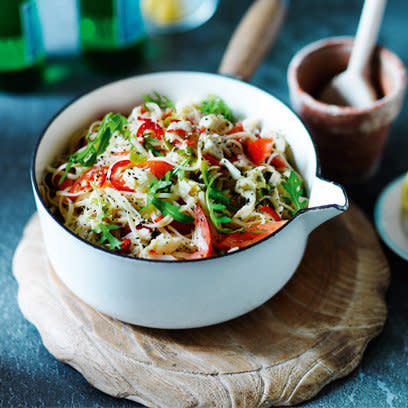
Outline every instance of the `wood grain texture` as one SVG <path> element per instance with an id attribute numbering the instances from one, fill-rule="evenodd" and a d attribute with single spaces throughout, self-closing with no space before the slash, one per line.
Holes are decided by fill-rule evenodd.
<path id="1" fill-rule="evenodd" d="M 235 77 L 244 80 L 248 80 L 260 64 L 276 39 L 283 23 L 286 12 L 286 6 L 284 0 L 256 0 L 251 5 L 234 32 L 225 52 L 218 71 L 219 73 Z"/>
<path id="2" fill-rule="evenodd" d="M 19 284 L 18 301 L 24 316 L 38 328 L 45 346 L 57 359 L 69 364 L 82 373 L 89 383 L 107 394 L 136 401 L 151 407 L 267 407 L 273 405 L 293 405 L 311 398 L 328 383 L 349 373 L 358 365 L 368 342 L 382 330 L 386 317 L 385 293 L 389 280 L 389 269 L 373 229 L 357 207 L 352 206 L 348 212 L 323 225 L 311 235 L 303 261 L 293 278 L 273 299 L 249 314 L 226 323 L 206 328 L 186 330 L 162 330 L 137 327 L 110 318 L 94 310 L 78 299 L 63 285 L 49 265 L 42 239 L 38 218 L 34 216 L 28 224 L 14 257 L 13 272 Z"/>

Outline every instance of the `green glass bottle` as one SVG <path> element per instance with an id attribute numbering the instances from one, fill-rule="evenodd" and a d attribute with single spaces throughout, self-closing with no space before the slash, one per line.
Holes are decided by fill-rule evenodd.
<path id="1" fill-rule="evenodd" d="M 41 83 L 45 62 L 45 55 L 40 24 L 37 7 L 35 0 L 0 0 L 0 87 L 7 90 L 20 92 L 32 90 Z"/>
<path id="2" fill-rule="evenodd" d="M 130 69 L 140 62 L 145 53 L 146 39 L 140 7 L 139 0 L 78 0 L 79 8 L 79 21 L 80 39 L 83 56 L 88 63 L 97 70 L 106 71 L 125 71 Z"/>

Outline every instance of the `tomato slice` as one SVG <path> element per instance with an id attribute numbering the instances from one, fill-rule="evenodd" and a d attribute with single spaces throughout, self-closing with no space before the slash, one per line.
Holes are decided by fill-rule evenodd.
<path id="1" fill-rule="evenodd" d="M 261 138 L 251 142 L 247 144 L 247 152 L 251 160 L 254 164 L 258 165 L 262 162 L 267 158 L 268 158 L 272 151 L 274 142 L 273 138 Z"/>
<path id="2" fill-rule="evenodd" d="M 261 208 L 261 211 L 266 213 L 270 215 L 275 221 L 281 221 L 281 217 L 279 215 L 274 209 L 267 205 L 263 205 Z"/>
<path id="3" fill-rule="evenodd" d="M 241 121 L 238 121 L 237 124 L 232 127 L 231 130 L 226 133 L 228 135 L 235 133 L 242 132 L 244 129 Z"/>
<path id="4" fill-rule="evenodd" d="M 287 221 L 284 221 L 273 222 L 252 226 L 248 228 L 247 227 L 247 231 L 263 231 L 258 233 L 244 232 L 244 231 L 231 234 L 222 234 L 218 241 L 214 243 L 214 247 L 218 249 L 223 249 L 242 248 L 252 244 L 259 241 L 264 238 L 268 236 L 283 226 Z"/>
<path id="5" fill-rule="evenodd" d="M 102 187 L 106 180 L 107 166 L 96 166 L 89 170 L 78 179 L 75 182 L 70 188 L 69 192 L 74 193 L 81 192 L 79 191 L 92 189 L 91 182 L 98 187 Z"/>
<path id="6" fill-rule="evenodd" d="M 198 235 L 202 238 L 199 249 L 195 252 L 185 257 L 185 259 L 200 259 L 207 258 L 211 256 L 212 248 L 212 237 L 209 223 L 207 218 L 200 205 L 198 205 L 194 208 L 195 220 L 195 224 L 198 231 Z"/>
<path id="7" fill-rule="evenodd" d="M 278 170 L 286 168 L 286 162 L 279 156 L 275 156 L 272 160 L 271 162 Z"/>
<path id="8" fill-rule="evenodd" d="M 128 168 L 136 166 L 135 165 L 135 164 L 129 160 L 120 160 L 113 165 L 111 169 L 110 179 L 109 180 L 114 188 L 120 191 L 134 192 L 135 190 L 127 186 L 124 182 L 122 172 Z"/>
<path id="9" fill-rule="evenodd" d="M 142 167 L 147 167 L 157 179 L 159 179 L 163 178 L 165 174 L 169 171 L 174 168 L 174 166 L 164 161 L 156 160 L 152 160 L 144 163 L 140 165 L 137 166 Z"/>

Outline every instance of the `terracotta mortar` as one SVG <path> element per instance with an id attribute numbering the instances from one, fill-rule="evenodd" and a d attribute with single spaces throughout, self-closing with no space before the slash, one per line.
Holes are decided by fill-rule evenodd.
<path id="1" fill-rule="evenodd" d="M 331 105 L 319 101 L 317 97 L 332 77 L 346 69 L 353 43 L 353 37 L 338 37 L 320 40 L 305 47 L 293 57 L 288 70 L 288 81 L 292 106 L 307 126 L 315 142 L 324 174 L 332 178 L 345 182 L 363 181 L 374 173 L 379 163 L 390 126 L 400 111 L 406 83 L 406 70 L 400 59 L 388 49 L 377 46 L 367 73 L 378 93 L 379 99 L 371 106 L 365 109 Z"/>

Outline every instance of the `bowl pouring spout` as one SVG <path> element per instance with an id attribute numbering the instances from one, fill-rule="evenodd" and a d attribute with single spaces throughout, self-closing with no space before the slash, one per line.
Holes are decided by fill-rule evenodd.
<path id="1" fill-rule="evenodd" d="M 330 219 L 344 212 L 348 209 L 348 199 L 343 187 L 335 183 L 316 177 L 311 194 L 309 208 L 302 214 L 301 218 L 305 226 L 307 233 L 311 232 L 320 225 Z"/>

